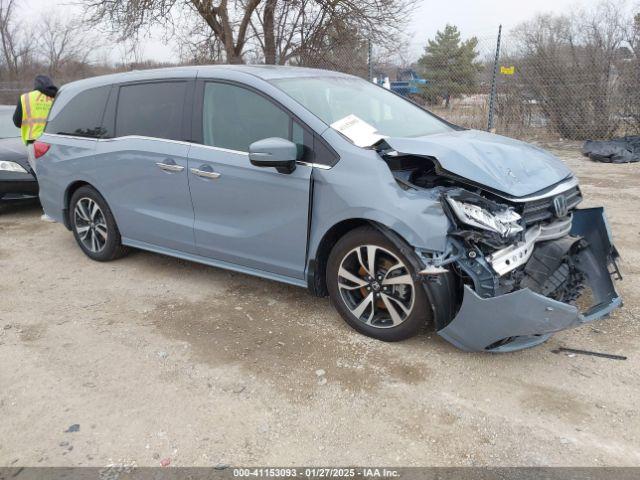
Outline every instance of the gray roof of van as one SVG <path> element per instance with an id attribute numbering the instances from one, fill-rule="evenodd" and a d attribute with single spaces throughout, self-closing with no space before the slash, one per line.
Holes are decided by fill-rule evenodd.
<path id="1" fill-rule="evenodd" d="M 65 85 L 65 89 L 82 90 L 88 88 L 117 83 L 140 80 L 147 80 L 167 78 L 173 78 L 214 77 L 222 72 L 243 74 L 259 78 L 266 81 L 282 78 L 330 76 L 340 76 L 349 77 L 350 75 L 338 72 L 314 68 L 268 65 L 204 65 L 200 66 L 187 66 L 142 70 L 137 70 L 94 77 L 72 82 Z"/>
<path id="2" fill-rule="evenodd" d="M 220 69 L 226 69 L 249 74 L 266 80 L 270 80 L 279 78 L 331 76 L 349 76 L 343 73 L 321 69 L 304 67 L 272 65 L 210 65 L 197 67 L 199 76 L 209 74 L 213 74 Z"/>

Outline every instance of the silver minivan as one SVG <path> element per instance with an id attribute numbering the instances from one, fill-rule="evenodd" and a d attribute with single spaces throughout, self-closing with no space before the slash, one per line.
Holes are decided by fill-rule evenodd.
<path id="1" fill-rule="evenodd" d="M 576 177 L 560 160 L 539 148 L 504 137 L 454 126 L 411 102 L 357 77 L 323 70 L 267 66 L 203 66 L 140 71 L 87 79 L 65 85 L 57 96 L 36 152 L 41 201 L 46 213 L 72 231 L 80 247 L 89 258 L 105 262 L 122 256 L 131 246 L 308 288 L 314 295 L 328 296 L 346 322 L 362 333 L 388 342 L 408 338 L 428 323 L 443 337 L 461 349 L 472 351 L 509 351 L 540 344 L 555 332 L 601 318 L 622 304 L 612 280 L 620 276 L 616 264 L 617 255 L 602 208 L 578 209 L 582 196 Z"/>

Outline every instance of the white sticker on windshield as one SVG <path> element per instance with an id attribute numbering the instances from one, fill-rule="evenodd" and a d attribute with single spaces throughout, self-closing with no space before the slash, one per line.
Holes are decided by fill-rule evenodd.
<path id="1" fill-rule="evenodd" d="M 355 115 L 351 114 L 331 124 L 331 127 L 343 134 L 353 142 L 356 146 L 363 147 L 367 147 L 373 145 L 382 139 L 388 137 L 378 134 L 374 127 Z"/>

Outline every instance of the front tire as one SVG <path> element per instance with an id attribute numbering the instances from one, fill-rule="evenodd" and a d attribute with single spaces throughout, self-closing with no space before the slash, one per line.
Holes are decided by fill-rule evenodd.
<path id="1" fill-rule="evenodd" d="M 338 241 L 332 250 L 328 259 L 326 280 L 328 289 L 332 302 L 344 320 L 354 329 L 368 336 L 385 341 L 398 341 L 414 336 L 432 317 L 431 310 L 425 290 L 415 279 L 416 275 L 409 261 L 387 237 L 373 227 L 360 227 L 348 233 Z"/>
<path id="2" fill-rule="evenodd" d="M 70 201 L 69 218 L 75 239 L 82 250 L 90 259 L 103 262 L 116 259 L 126 254 L 129 250 L 121 244 L 121 237 L 114 218 L 111 211 L 103 197 L 93 188 L 89 186 L 83 186 L 74 192 Z"/>

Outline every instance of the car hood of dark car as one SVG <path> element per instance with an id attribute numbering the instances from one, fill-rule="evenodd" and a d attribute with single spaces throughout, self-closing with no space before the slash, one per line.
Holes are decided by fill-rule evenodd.
<path id="1" fill-rule="evenodd" d="M 443 169 L 457 176 L 513 197 L 522 197 L 538 192 L 562 181 L 573 174 L 563 162 L 548 152 L 527 143 L 501 136 L 476 130 L 464 130 L 447 133 L 413 138 L 386 138 L 386 143 L 399 154 L 427 156 L 434 158 Z"/>
<path id="2" fill-rule="evenodd" d="M 0 139 L 0 160 L 10 161 L 18 163 L 29 171 L 28 156 L 27 150 L 20 137 L 8 138 Z"/>

